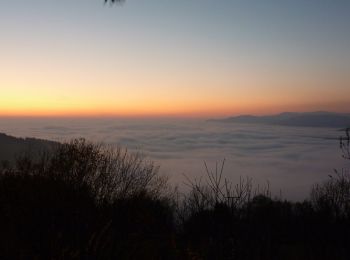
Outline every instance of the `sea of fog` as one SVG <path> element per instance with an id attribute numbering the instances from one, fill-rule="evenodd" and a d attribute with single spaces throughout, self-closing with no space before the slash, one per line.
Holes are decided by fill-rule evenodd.
<path id="1" fill-rule="evenodd" d="M 329 174 L 333 174 L 335 169 L 349 168 L 350 162 L 342 158 L 338 139 L 342 132 L 333 128 L 316 128 L 276 126 L 210 122 L 200 119 L 128 119 L 106 118 L 0 118 L 0 132 L 19 137 L 33 137 L 61 141 L 66 141 L 79 136 L 97 142 L 125 147 L 132 151 L 139 151 L 160 166 L 160 171 L 170 176 L 170 181 L 184 189 L 185 175 L 190 178 L 199 178 L 205 175 L 204 161 L 210 169 L 215 170 L 215 165 L 225 159 L 224 176 L 235 182 L 241 177 L 252 177 L 255 184 L 260 186 L 269 184 L 273 194 L 286 198 L 299 200 L 307 197 L 313 184 L 327 179 Z"/>

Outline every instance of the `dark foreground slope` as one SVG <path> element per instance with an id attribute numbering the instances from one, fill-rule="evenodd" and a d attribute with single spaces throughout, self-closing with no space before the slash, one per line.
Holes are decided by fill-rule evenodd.
<path id="1" fill-rule="evenodd" d="M 296 203 L 272 198 L 268 189 L 256 189 L 250 179 L 241 179 L 238 184 L 231 183 L 223 177 L 219 167 L 213 172 L 207 170 L 207 180 L 202 182 L 189 181 L 190 191 L 185 194 L 180 194 L 169 185 L 166 178 L 158 173 L 158 168 L 151 162 L 147 162 L 140 155 L 128 153 L 120 149 L 112 150 L 79 139 L 60 145 L 40 157 L 33 158 L 26 156 L 18 157 L 15 166 L 4 165 L 0 167 L 0 259 L 244 259 L 248 260 L 311 259 L 350 259 L 350 175 L 345 172 L 338 172 L 323 183 L 313 186 L 308 200 Z M 342 148 L 345 158 L 349 160 L 349 135 L 342 140 Z"/>
<path id="2" fill-rule="evenodd" d="M 156 166 L 143 160 L 142 156 L 129 154 L 122 150 L 111 150 L 76 139 L 70 143 L 62 144 L 40 157 L 33 158 L 25 155 L 18 158 L 14 167 L 7 165 L 0 167 L 0 259 L 161 259 L 173 255 L 171 244 L 174 224 L 170 203 L 167 202 L 166 179 L 158 174 Z"/>
<path id="3" fill-rule="evenodd" d="M 33 138 L 18 138 L 4 134 L 5 133 L 0 133 L 0 161 L 13 161 L 18 156 L 24 153 L 37 154 L 52 148 L 59 144 L 56 142 L 45 140 Z"/>

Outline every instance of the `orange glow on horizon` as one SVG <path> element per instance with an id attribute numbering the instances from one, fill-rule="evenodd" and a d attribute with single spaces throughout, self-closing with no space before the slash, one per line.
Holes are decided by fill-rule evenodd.
<path id="1" fill-rule="evenodd" d="M 243 114 L 250 114 L 259 115 L 274 114 L 287 111 L 292 112 L 299 112 L 324 110 L 349 113 L 347 102 L 339 102 L 323 104 L 273 104 L 265 103 L 255 104 L 243 103 L 235 105 L 215 103 L 207 104 L 187 104 L 187 106 L 183 104 L 179 105 L 174 104 L 170 105 L 160 104 L 155 104 L 149 107 L 137 106 L 120 107 L 106 106 L 75 106 L 59 107 L 51 106 L 51 107 L 28 105 L 16 106 L 0 107 L 0 116 L 3 117 L 153 117 L 189 117 L 207 118 L 210 117 L 225 117 Z"/>

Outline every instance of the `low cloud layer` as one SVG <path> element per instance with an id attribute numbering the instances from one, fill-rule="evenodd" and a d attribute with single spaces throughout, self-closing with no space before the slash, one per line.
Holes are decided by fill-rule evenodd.
<path id="1" fill-rule="evenodd" d="M 281 188 L 283 196 L 294 199 L 301 199 L 307 196 L 312 184 L 326 179 L 328 175 L 332 173 L 334 168 L 339 169 L 348 167 L 350 163 L 341 158 L 341 152 L 339 148 L 338 138 L 341 133 L 335 129 L 319 128 L 286 127 L 259 125 L 227 124 L 194 120 L 151 120 L 97 119 L 20 119 L 2 118 L 0 122 L 0 132 L 18 136 L 28 136 L 63 141 L 69 140 L 76 137 L 83 137 L 98 142 L 126 147 L 133 151 L 140 151 L 161 166 L 161 171 L 171 176 L 171 181 L 182 186 L 184 179 L 183 174 L 195 178 L 205 174 L 203 163 L 205 160 L 210 168 L 215 169 L 215 162 L 220 162 L 226 157 L 225 176 L 234 181 L 241 176 L 252 176 L 257 184 L 264 185 L 268 180 L 272 190 L 277 194 Z"/>

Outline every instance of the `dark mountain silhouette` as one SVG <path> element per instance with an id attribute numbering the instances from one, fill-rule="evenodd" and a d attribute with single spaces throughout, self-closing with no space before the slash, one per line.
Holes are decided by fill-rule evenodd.
<path id="1" fill-rule="evenodd" d="M 231 123 L 244 123 L 263 124 L 276 125 L 291 126 L 314 127 L 333 127 L 342 128 L 350 126 L 350 114 L 328 112 L 322 111 L 316 112 L 308 112 L 302 113 L 290 112 L 286 112 L 275 115 L 261 116 L 243 115 L 221 119 L 212 119 L 208 121 Z"/>
<path id="2" fill-rule="evenodd" d="M 3 133 L 0 133 L 0 161 L 13 161 L 16 157 L 16 156 L 20 155 L 24 153 L 28 153 L 34 155 L 49 149 L 53 147 L 58 145 L 58 143 L 53 141 L 39 139 L 33 138 L 19 138 L 7 135 Z"/>

